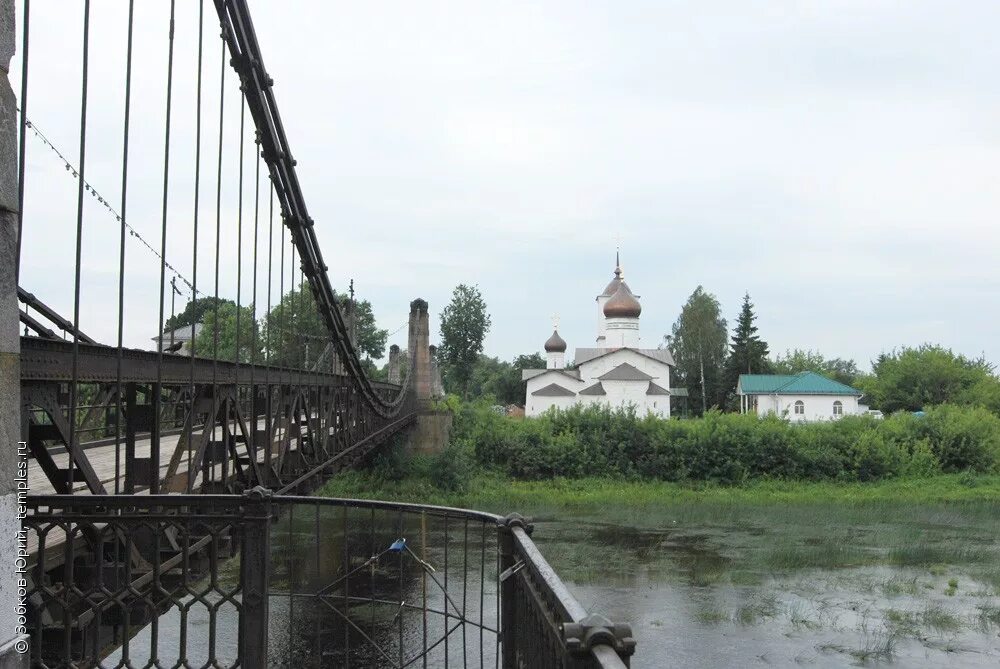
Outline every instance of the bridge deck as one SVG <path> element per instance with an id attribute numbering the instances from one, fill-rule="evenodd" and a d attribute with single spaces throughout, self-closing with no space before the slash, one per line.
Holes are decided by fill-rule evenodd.
<path id="1" fill-rule="evenodd" d="M 115 444 L 92 446 L 83 445 L 86 455 L 99 479 L 110 494 L 115 492 L 116 465 L 116 449 L 120 452 L 118 475 L 120 479 L 119 491 L 124 484 L 125 443 L 123 438 L 117 449 Z M 28 480 L 31 494 L 56 494 L 55 490 L 39 465 L 32 458 L 28 467 Z M 175 451 L 180 434 L 162 435 L 160 441 L 161 461 L 159 468 L 161 481 L 167 473 L 169 465 L 169 455 Z M 135 445 L 135 456 L 141 458 L 149 457 L 151 452 L 151 441 L 148 436 L 144 438 L 137 437 Z M 78 472 L 73 485 L 73 494 L 89 494 L 88 488 Z M 61 468 L 68 468 L 68 453 L 64 452 L 52 454 L 53 461 Z M 188 470 L 188 462 L 186 457 L 182 457 L 177 472 L 186 474 Z M 298 438 L 292 433 L 290 451 L 294 452 L 298 445 Z M 217 427 L 212 436 L 213 440 L 222 438 L 222 429 Z M 258 465 L 265 461 L 265 452 L 261 449 L 257 455 Z M 275 427 L 275 440 L 280 439 L 283 435 L 283 428 Z M 265 429 L 264 419 L 259 419 L 257 429 Z M 146 486 L 137 486 L 136 491 L 145 491 Z M 200 483 L 202 477 L 199 472 L 195 483 Z"/>

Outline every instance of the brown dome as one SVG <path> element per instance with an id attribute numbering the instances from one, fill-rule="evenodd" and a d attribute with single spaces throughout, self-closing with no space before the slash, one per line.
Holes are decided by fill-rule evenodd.
<path id="1" fill-rule="evenodd" d="M 631 294 L 631 292 L 623 278 L 623 272 L 621 268 L 619 253 L 616 250 L 616 260 L 614 273 L 614 277 L 607 285 L 599 297 L 611 297 L 616 293 L 619 287 L 624 286 L 627 291 Z"/>
<path id="2" fill-rule="evenodd" d="M 611 280 L 602 293 L 600 297 L 609 297 L 614 295 L 617 291 L 619 287 L 624 286 L 627 291 L 631 292 L 628 286 L 623 279 L 617 277 Z"/>
<path id="3" fill-rule="evenodd" d="M 631 292 L 623 281 L 616 291 L 604 306 L 603 311 L 606 318 L 638 318 L 641 313 L 641 305 Z"/>
<path id="4" fill-rule="evenodd" d="M 567 344 L 560 336 L 555 329 L 553 333 L 544 345 L 544 350 L 547 352 L 565 352 L 567 348 Z"/>

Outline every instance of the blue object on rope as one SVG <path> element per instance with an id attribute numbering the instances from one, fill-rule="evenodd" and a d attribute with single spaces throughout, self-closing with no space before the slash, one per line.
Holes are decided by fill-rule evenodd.
<path id="1" fill-rule="evenodd" d="M 405 549 L 406 539 L 404 538 L 399 538 L 391 544 L 388 550 L 394 552 L 400 552 Z"/>

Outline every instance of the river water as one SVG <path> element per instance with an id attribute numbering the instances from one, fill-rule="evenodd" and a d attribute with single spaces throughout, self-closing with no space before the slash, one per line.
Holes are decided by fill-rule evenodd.
<path id="1" fill-rule="evenodd" d="M 634 668 L 786 666 L 832 667 L 865 666 L 994 668 L 1000 666 L 1000 565 L 996 558 L 1000 540 L 994 524 L 979 517 L 955 519 L 955 509 L 944 509 L 939 517 L 910 519 L 901 526 L 892 519 L 864 518 L 869 524 L 838 526 L 835 516 L 832 523 L 796 524 L 794 517 L 774 524 L 747 522 L 746 516 L 695 519 L 643 518 L 638 526 L 597 518 L 570 523 L 555 516 L 536 522 L 535 540 L 585 608 L 631 624 L 638 651 L 631 664 Z M 779 520 L 763 516 L 750 521 Z"/>
<path id="2" fill-rule="evenodd" d="M 634 668 L 786 666 L 832 667 L 867 666 L 977 668 L 1000 667 L 1000 508 L 993 506 L 830 508 L 812 507 L 610 509 L 601 513 L 537 513 L 534 540 L 585 609 L 631 624 L 638 651 L 632 661 Z M 472 541 L 451 529 L 446 541 L 440 527 L 410 524 L 389 530 L 410 539 L 414 556 L 387 554 L 368 567 L 359 568 L 379 547 L 353 535 L 345 548 L 338 517 L 330 517 L 330 527 L 278 528 L 274 536 L 272 585 L 287 594 L 271 597 L 271 666 L 316 667 L 362 667 L 398 666 L 416 658 L 425 643 L 431 645 L 427 666 L 462 666 L 495 666 L 495 543 L 474 531 Z M 222 664 L 233 661 L 238 638 L 235 607 L 210 594 L 187 611 L 187 657 L 202 663 L 210 639 Z M 164 658 L 177 646 L 180 616 L 175 609 L 160 618 L 158 645 Z M 346 562 L 356 572 L 348 591 L 335 586 L 326 600 L 312 595 L 337 582 Z M 144 630 L 132 642 L 133 661 L 141 661 L 150 631 Z M 433 610 L 463 611 L 470 624 L 455 626 Z M 386 601 L 376 607 L 350 603 L 345 596 L 367 597 L 373 593 Z M 232 580 L 237 572 L 231 564 L 221 581 Z M 449 603 L 441 583 L 447 566 Z M 427 572 L 415 558 L 417 554 L 435 569 Z M 425 601 L 432 612 L 425 620 L 421 610 Z M 360 625 L 345 624 L 345 611 Z"/>

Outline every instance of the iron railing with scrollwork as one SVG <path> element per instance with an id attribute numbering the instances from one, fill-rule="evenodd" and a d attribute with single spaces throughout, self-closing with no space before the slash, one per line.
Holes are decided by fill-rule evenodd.
<path id="1" fill-rule="evenodd" d="M 629 629 L 586 614 L 539 552 L 523 519 L 454 508 L 330 498 L 273 496 L 261 487 L 240 495 L 96 496 L 31 496 L 26 524 L 32 558 L 26 579 L 33 667 L 213 666 L 378 667 L 624 667 L 634 647 Z"/>

